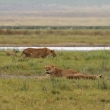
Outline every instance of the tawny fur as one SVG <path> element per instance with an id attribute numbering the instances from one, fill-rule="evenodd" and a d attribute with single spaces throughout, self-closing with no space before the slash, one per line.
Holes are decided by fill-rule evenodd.
<path id="1" fill-rule="evenodd" d="M 23 53 L 26 57 L 39 58 L 40 57 L 44 58 L 48 56 L 49 55 L 55 57 L 56 55 L 55 51 L 53 50 L 51 50 L 47 48 L 36 48 L 38 49 L 34 48 L 28 48 L 24 49 L 21 55 L 22 57 Z"/>
<path id="2" fill-rule="evenodd" d="M 57 77 L 62 77 L 66 75 L 67 74 L 78 74 L 78 72 L 74 70 L 70 69 L 61 69 L 57 67 L 52 65 L 47 65 L 49 66 L 45 66 L 45 70 L 46 74 L 49 74 L 50 76 Z"/>
<path id="3" fill-rule="evenodd" d="M 69 74 L 64 76 L 68 79 L 92 79 L 93 80 L 98 79 L 102 77 L 102 75 L 97 75 L 99 76 L 93 75 L 89 75 L 81 74 L 77 74 L 71 75 L 73 74 Z"/>
<path id="4" fill-rule="evenodd" d="M 66 77 L 68 79 L 93 79 L 94 80 L 102 77 L 102 75 L 96 76 L 98 75 L 87 75 L 80 73 L 77 72 L 77 71 L 70 69 L 61 69 L 53 65 L 47 65 L 46 67 L 45 65 L 45 70 L 46 74 L 49 74 L 51 78 L 52 77 Z"/>

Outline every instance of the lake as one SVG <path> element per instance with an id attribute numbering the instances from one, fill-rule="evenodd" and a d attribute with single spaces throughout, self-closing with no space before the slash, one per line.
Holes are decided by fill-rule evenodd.
<path id="1" fill-rule="evenodd" d="M 46 47 L 53 50 L 64 51 L 85 51 L 98 50 L 110 50 L 110 47 Z M 26 48 L 29 48 L 27 47 L 0 47 L 0 50 L 5 50 L 9 49 L 22 51 L 23 50 Z M 33 48 L 44 48 L 42 47 L 30 47 Z"/>

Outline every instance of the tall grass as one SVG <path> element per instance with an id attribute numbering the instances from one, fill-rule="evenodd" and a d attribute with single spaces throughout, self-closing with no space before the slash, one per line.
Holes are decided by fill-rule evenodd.
<path id="1" fill-rule="evenodd" d="M 91 110 L 89 109 L 98 110 L 109 110 L 110 108 L 110 65 L 110 50 L 104 50 L 102 51 L 89 51 L 85 52 L 69 51 L 56 51 L 57 55 L 58 56 L 54 58 L 50 57 L 44 58 L 46 59 L 40 58 L 28 58 L 18 57 L 22 53 L 20 52 L 17 53 L 17 57 L 15 56 L 7 56 L 5 51 L 0 51 L 0 76 L 4 75 L 25 76 L 33 76 L 33 78 L 29 77 L 25 77 L 4 78 L 0 77 L 0 110 Z M 19 30 L 0 30 L 0 44 L 7 44 L 27 45 L 47 44 L 54 43 L 65 43 L 63 44 L 72 43 L 76 43 L 105 44 L 109 43 L 109 30 L 97 30 L 99 31 L 93 30 L 65 30 L 67 31 L 59 30 L 54 31 L 52 30 L 30 30 L 32 31 L 23 30 L 17 31 Z M 44 66 L 50 64 L 55 65 L 61 68 L 67 69 L 71 68 L 81 73 L 97 75 L 102 74 L 102 79 L 96 80 L 77 80 L 73 79 L 69 80 L 64 78 L 60 78 L 40 79 L 34 78 L 34 76 L 45 76 Z M 44 42 L 44 38 L 46 38 L 45 40 Z"/>
<path id="2" fill-rule="evenodd" d="M 33 77 L 34 78 L 28 78 L 30 77 L 25 78 L 21 77 L 9 78 L 0 79 L 0 109 L 3 110 L 22 110 L 26 109 L 31 110 L 72 110 L 84 110 L 88 110 L 91 108 L 94 110 L 109 110 L 110 108 L 110 94 L 109 96 L 110 90 L 110 71 L 109 67 L 110 63 L 110 53 L 107 49 L 102 51 L 89 51 L 85 52 L 69 51 L 56 51 L 57 55 L 57 57 L 56 58 L 48 57 L 44 59 L 40 58 L 27 58 L 11 56 L 6 56 L 5 52 L 4 51 L 0 51 L 0 58 L 2 63 L 0 63 L 0 71 L 1 75 L 27 75 L 34 76 L 41 75 L 45 76 L 44 66 L 48 64 L 52 64 L 57 66 L 61 68 L 67 69 L 70 68 L 82 73 L 89 74 L 93 74 L 97 75 L 102 74 L 102 79 L 96 80 L 82 80 L 84 79 L 79 80 L 71 79 L 71 80 L 63 78 L 38 79 Z M 22 53 L 20 52 L 16 54 L 19 56 Z"/>
<path id="3" fill-rule="evenodd" d="M 103 29 L 94 30 L 96 29 L 77 29 L 79 30 L 75 29 L 76 30 L 71 29 L 63 30 L 59 29 L 55 30 L 54 29 L 34 30 L 12 30 L 6 29 L 8 30 L 0 30 L 0 44 L 3 45 L 7 45 L 24 46 L 44 46 L 48 45 L 53 46 L 59 46 L 57 45 L 64 46 L 74 46 L 80 45 L 78 46 L 87 45 L 89 46 L 94 45 L 108 45 L 110 44 L 109 40 L 109 36 L 110 32 L 109 29 L 101 30 Z"/>
<path id="4" fill-rule="evenodd" d="M 63 109 L 65 110 L 69 109 L 70 110 L 76 109 L 77 110 L 82 109 L 82 110 L 86 109 L 89 110 L 92 106 L 92 109 L 97 110 L 97 109 L 104 110 L 109 110 L 109 106 L 110 98 L 109 94 L 110 90 L 110 86 L 109 82 L 104 81 L 104 82 L 102 80 L 98 81 L 88 80 L 69 80 L 60 78 L 52 79 L 18 79 L 14 78 L 16 79 L 0 79 L 0 99 L 1 97 L 0 104 L 0 108 L 3 110 L 7 110 L 5 109 L 12 110 L 16 110 L 14 109 L 21 110 L 27 109 L 32 110 L 37 110 L 35 109 L 44 110 L 48 110 L 50 109 L 55 110 L 53 109 L 59 110 Z M 102 83 L 105 83 L 107 88 L 105 88 L 105 84 Z"/>
<path id="5" fill-rule="evenodd" d="M 31 30 L 25 29 L 19 30 L 9 29 L 3 30 L 5 29 L 0 29 L 0 35 L 25 35 L 34 34 L 39 35 L 43 34 L 46 35 L 44 34 L 49 35 L 53 35 L 51 34 L 58 35 L 90 35 L 94 36 L 99 35 L 103 36 L 104 35 L 109 35 L 110 33 L 109 29 L 107 30 L 106 28 L 105 30 L 99 29 L 98 30 L 92 29 L 93 30 L 87 29 L 89 30 L 82 29 L 78 29 L 74 30 L 70 29 L 65 30 L 63 29 L 59 29 L 53 30 L 55 29 L 51 29 L 47 30 L 49 29 L 45 30 Z"/>
<path id="6" fill-rule="evenodd" d="M 90 74 L 101 74 L 105 76 L 103 77 L 109 76 L 110 70 L 110 55 L 109 57 L 110 52 L 108 50 L 105 50 L 101 51 L 91 51 L 85 52 L 69 51 L 65 51 L 59 52 L 61 51 L 56 51 L 57 57 L 54 58 L 50 56 L 46 58 L 27 58 L 12 56 L 7 56 L 5 53 L 5 51 L 1 51 L 0 54 L 0 58 L 2 62 L 0 65 L 1 71 L 0 69 L 1 74 L 6 74 L 23 75 L 44 75 L 45 73 L 44 69 L 45 65 L 52 64 L 57 66 L 61 68 L 69 69 L 70 68 L 75 70 L 81 73 Z M 16 56 L 20 56 L 21 52 L 20 52 L 16 54 L 18 55 Z"/>
<path id="7" fill-rule="evenodd" d="M 94 51 L 82 52 L 72 51 L 74 52 L 68 51 L 57 51 L 57 56 L 56 58 L 48 57 L 44 59 L 40 58 L 26 58 L 11 56 L 6 56 L 4 51 L 0 51 L 0 58 L 3 62 L 0 66 L 1 70 L 0 71 L 1 75 L 5 74 L 5 75 L 9 74 L 16 75 L 23 75 L 34 76 L 41 75 L 45 76 L 44 67 L 44 66 L 48 64 L 52 64 L 58 66 L 58 67 L 67 69 L 70 68 L 78 71 L 79 72 L 87 74 L 92 74 L 97 75 L 102 74 L 102 79 L 96 80 L 76 80 L 74 79 L 70 80 L 63 78 L 38 79 L 33 77 L 33 79 L 29 78 L 30 77 L 25 78 L 21 77 L 20 79 L 16 77 L 10 79 L 6 78 L 4 79 L 0 78 L 0 99 L 1 97 L 0 104 L 0 108 L 3 110 L 16 110 L 14 109 L 22 110 L 27 109 L 32 110 L 36 109 L 41 110 L 55 110 L 53 109 L 60 110 L 62 109 L 67 110 L 67 109 L 71 110 L 75 109 L 76 110 L 89 110 L 92 106 L 92 109 L 97 110 L 97 109 L 104 110 L 109 110 L 110 108 L 110 94 L 109 96 L 110 90 L 110 71 L 109 67 L 110 63 L 110 55 L 109 57 L 110 52 L 107 50 L 103 50 L 105 51 Z M 20 54 L 22 53 L 17 53 Z"/>

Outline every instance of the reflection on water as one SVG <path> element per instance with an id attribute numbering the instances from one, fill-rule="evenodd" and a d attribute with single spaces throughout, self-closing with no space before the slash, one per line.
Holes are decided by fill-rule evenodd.
<path id="1" fill-rule="evenodd" d="M 50 49 L 61 51 L 85 51 L 98 50 L 110 50 L 110 47 L 47 47 Z M 29 47 L 0 47 L 0 50 L 8 50 L 6 49 L 18 50 L 22 51 L 24 49 Z M 44 48 L 42 47 L 31 47 L 34 48 Z"/>

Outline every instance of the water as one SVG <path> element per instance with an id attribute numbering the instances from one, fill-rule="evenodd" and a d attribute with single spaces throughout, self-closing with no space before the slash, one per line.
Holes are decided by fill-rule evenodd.
<path id="1" fill-rule="evenodd" d="M 53 50 L 62 51 L 85 51 L 98 50 L 110 50 L 110 47 L 46 47 Z M 27 47 L 0 47 L 0 50 L 5 50 L 9 49 L 22 51 L 23 50 L 26 48 L 29 48 Z M 44 48 L 42 47 L 31 47 L 34 48 Z"/>

